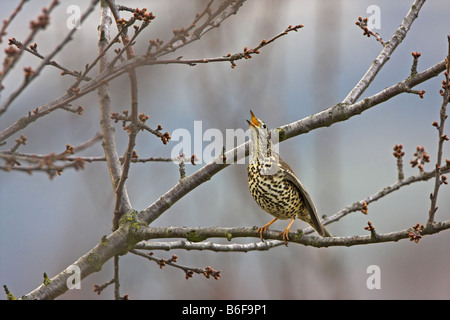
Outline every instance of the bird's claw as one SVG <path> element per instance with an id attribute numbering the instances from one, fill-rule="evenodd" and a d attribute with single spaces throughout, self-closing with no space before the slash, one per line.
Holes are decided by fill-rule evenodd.
<path id="1" fill-rule="evenodd" d="M 287 234 L 289 234 L 289 230 L 285 230 L 279 234 L 280 237 L 281 235 L 285 245 L 288 246 L 289 235 Z"/>
<path id="2" fill-rule="evenodd" d="M 265 226 L 261 227 L 257 229 L 257 233 L 259 233 L 261 239 L 264 243 L 263 232 L 266 232 L 268 228 L 268 226 Z"/>

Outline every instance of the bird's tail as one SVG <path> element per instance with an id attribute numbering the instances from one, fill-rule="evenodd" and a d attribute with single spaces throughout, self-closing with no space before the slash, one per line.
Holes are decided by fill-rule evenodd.
<path id="1" fill-rule="evenodd" d="M 325 237 L 332 237 L 332 236 L 322 223 L 319 220 L 317 224 L 311 223 L 310 223 L 313 228 L 320 236 Z"/>
<path id="2" fill-rule="evenodd" d="M 322 232 L 319 234 L 323 237 L 332 237 L 332 236 L 326 228 L 322 225 Z"/>

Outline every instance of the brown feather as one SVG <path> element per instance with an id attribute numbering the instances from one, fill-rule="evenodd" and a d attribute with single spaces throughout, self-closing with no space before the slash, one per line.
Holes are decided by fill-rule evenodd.
<path id="1" fill-rule="evenodd" d="M 279 157 L 279 163 L 280 167 L 284 173 L 286 178 L 295 185 L 303 200 L 303 202 L 307 209 L 311 218 L 312 223 L 312 227 L 323 237 L 328 237 L 332 235 L 328 232 L 320 221 L 317 210 L 309 194 L 303 185 L 300 181 L 296 176 L 291 167 Z"/>

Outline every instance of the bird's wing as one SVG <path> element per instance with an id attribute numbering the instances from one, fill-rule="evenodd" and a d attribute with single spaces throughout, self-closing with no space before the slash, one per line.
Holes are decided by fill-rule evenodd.
<path id="1" fill-rule="evenodd" d="M 281 165 L 280 169 L 284 172 L 285 177 L 292 183 L 296 186 L 310 215 L 312 223 L 313 228 L 323 237 L 327 236 L 331 236 L 320 221 L 317 210 L 309 194 L 303 185 L 300 181 L 296 176 L 293 171 L 288 164 L 284 162 L 280 157 L 279 159 L 280 165 Z"/>

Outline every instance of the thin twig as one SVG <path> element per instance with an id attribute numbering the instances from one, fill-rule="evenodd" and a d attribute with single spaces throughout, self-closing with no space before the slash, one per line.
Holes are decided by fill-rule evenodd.
<path id="1" fill-rule="evenodd" d="M 26 144 L 26 137 L 22 136 L 18 139 L 16 139 L 16 145 L 9 151 L 0 152 L 0 157 L 7 161 L 8 166 L 0 166 L 0 169 L 6 171 L 14 170 L 28 173 L 32 173 L 34 171 L 40 171 L 47 172 L 51 178 L 56 174 L 61 174 L 65 168 L 74 168 L 77 170 L 84 168 L 84 160 L 80 157 L 70 157 L 70 160 L 67 159 L 69 154 L 74 154 L 83 151 L 102 139 L 100 134 L 96 134 L 93 138 L 76 147 L 68 145 L 66 146 L 66 150 L 58 154 L 52 153 L 46 155 L 26 154 L 17 154 L 15 151 L 19 145 Z M 27 162 L 33 164 L 37 164 L 34 166 L 22 167 L 21 164 L 18 160 Z M 71 161 L 61 165 L 54 164 L 59 161 Z"/>
<path id="2" fill-rule="evenodd" d="M 178 258 L 176 255 L 172 255 L 172 257 L 166 260 L 164 259 L 155 257 L 152 252 L 148 254 L 145 254 L 134 249 L 131 249 L 130 252 L 134 254 L 155 262 L 159 265 L 161 269 L 166 265 L 168 265 L 180 269 L 184 271 L 186 275 L 186 279 L 191 278 L 193 273 L 202 274 L 207 278 L 210 278 L 210 276 L 217 280 L 220 278 L 220 272 L 213 269 L 209 266 L 205 268 L 195 267 L 191 267 L 183 265 L 176 263 Z"/>
<path id="3" fill-rule="evenodd" d="M 235 61 L 243 59 L 248 59 L 252 58 L 252 55 L 260 53 L 260 49 L 272 43 L 276 40 L 283 36 L 287 35 L 288 33 L 293 31 L 297 32 L 299 28 L 303 28 L 303 25 L 298 25 L 294 26 L 290 25 L 285 30 L 273 37 L 268 40 L 263 40 L 254 48 L 248 49 L 250 48 L 244 47 L 244 51 L 233 54 L 228 53 L 227 55 L 220 57 L 207 58 L 195 59 L 182 59 L 182 56 L 175 59 L 163 60 L 159 60 L 149 59 L 148 61 L 144 61 L 144 64 L 148 65 L 171 64 L 185 64 L 190 66 L 194 66 L 198 64 L 203 64 L 217 62 L 230 62 L 233 68 L 236 66 Z"/>
<path id="4" fill-rule="evenodd" d="M 36 154 L 32 154 L 18 153 L 11 154 L 11 151 L 0 151 L 0 158 L 7 160 L 13 158 L 13 157 L 18 160 L 25 161 L 32 163 L 36 163 L 40 162 L 44 158 L 49 155 Z M 176 163 L 179 161 L 178 157 L 174 158 L 162 157 L 149 157 L 147 158 L 133 158 L 130 162 L 136 163 L 159 162 L 171 162 Z M 60 159 L 62 160 L 71 162 L 80 159 L 85 162 L 89 163 L 96 162 L 102 162 L 106 161 L 106 156 L 79 156 L 75 157 L 71 156 L 68 156 L 64 159 Z M 119 161 L 122 162 L 124 158 L 122 156 Z M 185 161 L 188 161 L 189 159 L 185 157 Z"/>
<path id="5" fill-rule="evenodd" d="M 48 8 L 43 8 L 42 13 L 38 18 L 37 22 L 33 21 L 32 20 L 30 24 L 31 32 L 23 43 L 23 47 L 19 50 L 9 62 L 9 63 L 5 65 L 1 73 L 0 71 L 0 91 L 3 90 L 3 86 L 1 84 L 9 72 L 11 70 L 12 70 L 24 51 L 24 47 L 28 47 L 28 46 L 33 40 L 37 33 L 41 30 L 45 29 L 49 23 L 50 14 L 53 10 L 59 3 L 59 0 L 53 0 Z M 1 108 L 2 111 L 5 108 Z"/>
<path id="6" fill-rule="evenodd" d="M 174 36 L 165 45 L 157 47 L 156 51 L 152 53 L 151 51 L 152 43 L 147 51 L 147 54 L 152 60 L 164 55 L 175 51 L 188 44 L 200 39 L 204 34 L 213 29 L 219 27 L 224 20 L 236 13 L 246 0 L 229 0 L 223 1 L 214 13 L 211 9 L 212 2 L 214 1 L 210 0 L 202 13 L 197 14 L 192 23 L 186 28 L 181 28 L 178 30 L 174 30 Z M 197 23 L 207 15 L 206 21 L 201 25 L 195 29 Z"/>
<path id="7" fill-rule="evenodd" d="M 101 285 L 96 285 L 95 283 L 94 288 L 94 290 L 93 291 L 97 293 L 99 295 L 100 295 L 102 291 L 110 285 L 114 283 L 115 279 L 114 278 L 105 283 Z"/>
<path id="8" fill-rule="evenodd" d="M 348 214 L 352 212 L 359 211 L 364 203 L 369 204 L 378 200 L 405 186 L 409 185 L 416 182 L 429 180 L 435 177 L 436 170 L 432 170 L 432 171 L 420 173 L 402 180 L 399 180 L 393 184 L 387 186 L 381 190 L 374 194 L 363 199 L 348 206 L 336 213 L 326 218 L 322 221 L 324 225 L 337 221 Z M 441 172 L 450 172 L 450 163 L 441 168 Z M 307 232 L 311 229 L 312 232 L 312 228 L 307 228 L 303 231 Z"/>
<path id="9" fill-rule="evenodd" d="M 170 134 L 169 132 L 161 133 L 162 127 L 159 123 L 157 129 L 153 129 L 146 125 L 144 121 L 148 120 L 149 116 L 142 113 L 138 115 L 139 121 L 135 124 L 138 128 L 138 130 L 145 130 L 160 138 L 165 145 L 171 138 Z M 130 131 L 130 126 L 126 122 L 131 122 L 131 118 L 128 114 L 128 110 L 123 110 L 124 115 L 120 115 L 119 113 L 115 112 L 111 113 L 111 118 L 116 122 L 122 121 L 122 126 L 125 130 Z"/>
<path id="10" fill-rule="evenodd" d="M 113 68 L 113 67 L 119 59 L 120 59 L 124 52 L 127 52 L 129 47 L 134 44 L 137 37 L 149 24 L 149 22 L 144 21 L 141 26 L 137 29 L 136 28 L 135 32 L 130 40 L 126 39 L 125 46 L 120 49 L 116 56 L 111 62 L 109 66 L 109 68 Z M 121 32 L 122 35 L 126 34 L 126 29 Z M 121 27 L 124 28 L 126 27 Z"/>
<path id="11" fill-rule="evenodd" d="M 81 73 L 77 71 L 72 71 L 60 65 L 60 64 L 53 60 L 49 61 L 49 58 L 47 58 L 42 55 L 37 51 L 37 47 L 33 46 L 33 50 L 27 47 L 24 47 L 22 43 L 19 41 L 15 39 L 10 39 L 10 44 L 14 44 L 17 48 L 22 49 L 22 48 L 27 52 L 34 55 L 35 56 L 42 60 L 44 60 L 44 64 L 47 65 L 53 66 L 61 70 L 62 70 L 61 76 L 67 74 L 72 76 L 78 78 L 80 77 Z M 82 80 L 88 81 L 93 79 L 91 78 L 86 76 L 81 78 L 83 79 Z M 66 37 L 64 40 L 66 44 L 66 41 L 71 40 Z M 54 54 L 51 55 L 54 56 Z"/>
<path id="12" fill-rule="evenodd" d="M 115 300 L 119 300 L 121 299 L 120 294 L 120 290 L 119 271 L 119 255 L 115 255 L 114 258 L 114 294 Z"/>
<path id="13" fill-rule="evenodd" d="M 83 79 L 85 79 L 87 74 L 104 58 L 106 53 L 118 40 L 121 37 L 122 31 L 119 31 L 112 40 L 108 42 L 108 40 L 103 39 L 104 43 L 101 50 L 96 57 L 91 63 L 86 65 L 84 70 L 83 72 L 76 82 L 72 85 L 68 91 L 77 89 Z M 104 70 L 108 70 L 108 67 L 105 67 Z M 81 95 L 78 91 L 77 94 L 81 96 Z M 107 35 L 100 35 L 102 37 Z"/>
<path id="14" fill-rule="evenodd" d="M 398 145 L 396 144 L 393 149 L 394 150 L 393 154 L 397 161 L 398 180 L 400 181 L 404 179 L 403 164 L 403 157 L 405 154 L 406 153 L 402 151 L 403 147 L 403 145 L 402 144 Z"/>
<path id="15" fill-rule="evenodd" d="M 29 0 L 21 0 L 21 1 L 12 13 L 7 19 L 3 20 L 3 24 L 1 29 L 0 32 L 0 43 L 2 43 L 2 40 L 3 36 L 7 34 L 6 31 L 6 30 L 9 25 L 19 12 L 22 9 L 23 5 Z"/>
<path id="16" fill-rule="evenodd" d="M 375 39 L 383 45 L 383 47 L 387 45 L 379 35 L 378 33 L 374 32 L 367 27 L 368 18 L 364 18 L 358 17 L 358 20 L 355 24 L 359 26 L 364 32 L 363 31 L 363 35 L 367 35 L 367 37 L 373 36 Z"/>

